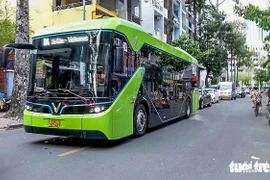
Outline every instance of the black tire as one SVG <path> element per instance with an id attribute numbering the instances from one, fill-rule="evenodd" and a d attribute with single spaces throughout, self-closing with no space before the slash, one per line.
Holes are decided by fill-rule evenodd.
<path id="1" fill-rule="evenodd" d="M 200 102 L 200 109 L 203 109 L 204 108 L 204 104 L 202 99 Z"/>
<path id="2" fill-rule="evenodd" d="M 148 120 L 147 112 L 144 105 L 142 104 L 138 104 L 140 105 L 137 105 L 134 112 L 133 121 L 133 127 L 135 136 L 138 137 L 143 136 L 145 133 L 147 128 Z"/>
<path id="3" fill-rule="evenodd" d="M 186 105 L 186 113 L 185 118 L 189 119 L 188 118 L 190 117 L 191 113 L 191 104 L 189 99 L 188 98 Z"/>

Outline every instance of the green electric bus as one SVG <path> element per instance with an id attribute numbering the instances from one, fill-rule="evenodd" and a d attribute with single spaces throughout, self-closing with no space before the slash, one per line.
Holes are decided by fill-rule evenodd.
<path id="1" fill-rule="evenodd" d="M 5 48 L 12 47 L 24 49 L 30 49 L 30 72 L 28 93 L 24 118 L 24 126 L 25 132 L 30 133 L 96 139 L 116 140 L 131 135 L 141 136 L 145 134 L 146 130 L 166 122 L 183 117 L 187 118 L 198 109 L 198 100 L 199 64 L 193 57 L 181 49 L 171 46 L 147 33 L 141 26 L 120 18 L 109 18 L 79 22 L 45 28 L 34 35 L 31 44 L 8 44 Z"/>

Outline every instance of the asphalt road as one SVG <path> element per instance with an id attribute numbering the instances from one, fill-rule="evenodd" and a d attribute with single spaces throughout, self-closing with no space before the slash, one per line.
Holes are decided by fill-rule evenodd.
<path id="1" fill-rule="evenodd" d="M 201 180 L 246 179 L 252 179 L 269 180 L 270 173 L 231 173 L 229 166 L 232 161 L 236 163 L 253 162 L 254 164 L 257 158 L 259 162 L 270 162 L 270 127 L 264 116 L 255 117 L 253 110 L 250 103 L 250 99 L 247 97 L 236 101 L 224 100 L 219 103 L 201 110 L 196 114 L 187 120 L 177 121 L 155 129 L 149 132 L 144 136 L 137 139 L 130 137 L 122 141 L 111 144 L 98 141 L 81 141 L 69 139 L 57 138 L 49 136 L 27 134 L 21 129 L 0 132 L 0 180 L 7 180 L 104 180 L 108 179 L 115 180 L 143 180 L 147 179 L 162 180 L 178 180 L 182 179 L 193 180 L 197 179 Z"/>

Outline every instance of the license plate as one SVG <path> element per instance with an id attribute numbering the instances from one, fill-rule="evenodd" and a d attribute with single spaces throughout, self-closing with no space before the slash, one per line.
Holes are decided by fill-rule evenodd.
<path id="1" fill-rule="evenodd" d="M 51 127 L 60 127 L 60 120 L 48 120 L 48 126 Z"/>
<path id="2" fill-rule="evenodd" d="M 221 96 L 224 98 L 227 96 L 223 95 Z"/>

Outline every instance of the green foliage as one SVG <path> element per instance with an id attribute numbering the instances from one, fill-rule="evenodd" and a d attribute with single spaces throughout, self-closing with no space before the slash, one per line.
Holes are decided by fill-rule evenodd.
<path id="1" fill-rule="evenodd" d="M 184 50 L 197 59 L 199 63 L 203 65 L 203 66 L 206 65 L 205 60 L 206 59 L 212 54 L 214 50 L 212 49 L 208 49 L 204 51 L 201 51 L 199 44 L 197 41 L 195 41 L 188 36 L 184 34 L 182 34 L 178 39 L 174 40 L 173 44 L 172 45 L 176 47 L 178 47 Z"/>
<path id="2" fill-rule="evenodd" d="M 2 47 L 4 45 L 9 43 L 13 43 L 15 40 L 15 34 L 16 36 L 15 29 L 15 24 L 13 23 L 9 20 L 2 20 L 4 21 L 0 21 L 0 47 Z"/>
<path id="3" fill-rule="evenodd" d="M 11 15 L 12 10 L 11 10 L 9 5 L 10 5 L 7 0 L 4 2 L 4 6 L 2 0 L 0 0 L 0 48 L 4 45 L 9 43 L 13 43 L 15 40 L 15 34 L 16 36 L 15 29 L 16 25 L 15 24 L 10 18 L 12 14 Z"/>
<path id="4" fill-rule="evenodd" d="M 269 77 L 266 71 L 262 69 L 255 69 L 254 75 L 253 79 L 258 83 L 262 84 L 263 82 L 267 82 L 269 81 Z"/>
<path id="5" fill-rule="evenodd" d="M 235 3 L 234 11 L 240 16 L 241 16 L 246 19 L 255 22 L 260 27 L 265 30 L 268 31 L 270 30 L 270 23 L 269 19 L 270 15 L 270 7 L 264 10 L 261 9 L 257 6 L 250 4 L 248 6 L 244 6 L 238 1 L 240 0 L 235 0 L 236 5 Z M 270 36 L 267 36 L 264 41 L 265 46 L 265 50 L 268 51 L 268 59 L 262 65 L 262 67 L 267 68 L 268 73 L 267 71 L 266 73 L 269 79 L 270 77 Z"/>
<path id="6" fill-rule="evenodd" d="M 259 27 L 260 27 L 265 30 L 268 31 L 270 30 L 270 24 L 269 20 L 270 14 L 270 8 L 264 9 L 266 10 L 261 10 L 259 7 L 252 4 L 247 5 L 249 6 L 244 7 L 239 1 L 235 0 L 236 3 L 234 8 L 234 12 L 245 19 L 253 21 L 257 23 Z"/>
<path id="7" fill-rule="evenodd" d="M 251 82 L 251 77 L 249 76 L 243 75 L 239 77 L 240 82 L 241 80 L 242 85 L 244 85 L 249 86 Z"/>

